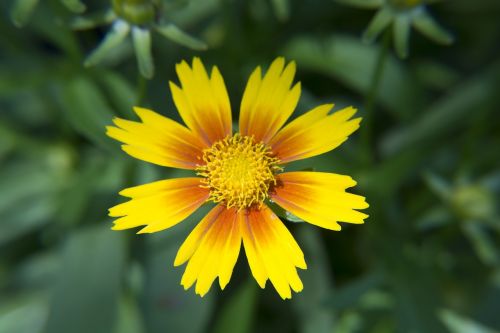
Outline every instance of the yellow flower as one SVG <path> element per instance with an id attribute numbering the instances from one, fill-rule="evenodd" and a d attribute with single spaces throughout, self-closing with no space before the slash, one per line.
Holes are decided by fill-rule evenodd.
<path id="1" fill-rule="evenodd" d="M 276 58 L 263 78 L 259 66 L 250 76 L 241 103 L 239 125 L 239 132 L 233 134 L 231 109 L 224 81 L 217 67 L 208 75 L 200 59 L 194 58 L 191 68 L 184 60 L 176 68 L 181 86 L 169 82 L 174 102 L 186 126 L 144 108 L 134 108 L 142 122 L 114 119 L 115 126 L 106 128 L 109 136 L 124 143 L 123 150 L 133 157 L 162 166 L 193 170 L 198 177 L 169 179 L 126 189 L 119 194 L 132 199 L 110 209 L 110 216 L 117 217 L 113 229 L 118 230 L 144 226 L 138 233 L 152 233 L 172 227 L 186 218 L 208 200 L 217 204 L 191 232 L 178 251 L 174 265 L 187 264 L 181 283 L 186 290 L 196 282 L 195 292 L 203 297 L 218 276 L 221 289 L 225 288 L 230 279 L 242 242 L 253 275 L 262 289 L 269 279 L 283 299 L 291 298 L 291 289 L 299 293 L 303 287 L 296 268 L 307 269 L 302 251 L 286 227 L 266 204 L 265 200 L 271 200 L 296 216 L 312 224 L 332 230 L 341 230 L 338 222 L 363 223 L 367 215 L 357 211 L 369 207 L 363 197 L 344 191 L 357 183 L 349 176 L 319 172 L 283 172 L 283 164 L 325 153 L 337 147 L 358 128 L 361 118 L 351 119 L 356 111 L 352 106 L 329 115 L 332 104 L 318 106 L 284 126 L 297 105 L 300 95 L 300 83 L 292 85 L 295 72 L 295 62 L 286 64 L 284 58 Z"/>

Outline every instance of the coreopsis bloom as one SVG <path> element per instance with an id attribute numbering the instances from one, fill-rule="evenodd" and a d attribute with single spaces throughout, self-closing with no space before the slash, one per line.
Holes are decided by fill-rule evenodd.
<path id="1" fill-rule="evenodd" d="M 123 150 L 133 157 L 162 166 L 193 170 L 193 177 L 163 180 L 123 190 L 120 194 L 131 199 L 110 209 L 110 216 L 118 218 L 114 223 L 114 231 L 143 226 L 139 233 L 153 233 L 172 227 L 185 219 L 207 201 L 216 205 L 198 224 L 180 247 L 174 262 L 175 267 L 188 262 L 181 283 L 186 290 L 196 282 L 195 292 L 202 296 L 206 294 L 217 277 L 222 290 L 229 282 L 242 242 L 253 276 L 263 289 L 268 278 L 282 298 L 291 298 L 291 289 L 298 293 L 303 287 L 296 268 L 307 269 L 302 251 L 283 223 L 265 202 L 271 200 L 296 216 L 314 225 L 333 230 L 341 230 L 338 222 L 363 223 L 367 215 L 356 210 L 369 207 L 363 197 L 345 191 L 357 183 L 349 176 L 319 172 L 284 172 L 284 164 L 328 152 L 341 144 L 359 127 L 360 118 L 351 119 L 356 111 L 352 106 L 331 114 L 332 104 L 318 106 L 285 125 L 297 105 L 301 91 L 300 83 L 292 85 L 295 72 L 295 62 L 285 65 L 285 58 L 277 58 L 262 78 L 260 66 L 251 74 L 241 102 L 239 132 L 233 133 L 231 108 L 224 81 L 217 67 L 213 67 L 209 77 L 200 59 L 194 58 L 191 68 L 184 60 L 176 66 L 180 86 L 170 82 L 173 99 L 185 126 L 144 108 L 134 108 L 142 122 L 114 119 L 115 126 L 108 127 L 107 135 L 124 143 Z"/>

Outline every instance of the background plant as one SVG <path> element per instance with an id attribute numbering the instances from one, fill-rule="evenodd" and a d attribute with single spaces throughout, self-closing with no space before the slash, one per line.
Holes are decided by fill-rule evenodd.
<path id="1" fill-rule="evenodd" d="M 100 1 L 18 0 L 1 2 L 0 33 L 0 332 L 244 332 L 495 332 L 500 330 L 499 210 L 500 170 L 498 91 L 500 80 L 500 3 L 495 0 L 454 0 L 426 4 L 426 12 L 456 37 L 452 46 L 437 45 L 418 33 L 411 35 L 408 57 L 401 61 L 389 46 L 395 41 L 390 29 L 369 45 L 360 38 L 376 11 L 362 10 L 332 1 L 264 0 L 163 0 L 152 23 L 171 24 L 208 46 L 207 51 L 197 51 L 154 33 L 150 35 L 156 74 L 148 81 L 140 72 L 131 38 L 108 50 L 95 66 L 85 67 L 84 62 L 107 34 L 111 25 L 101 24 L 112 4 Z M 244 260 L 237 265 L 233 279 L 222 294 L 215 288 L 202 299 L 178 285 L 183 270 L 171 268 L 175 252 L 203 211 L 168 232 L 144 236 L 111 232 L 107 209 L 117 203 L 117 189 L 177 174 L 128 158 L 103 132 L 115 115 L 133 119 L 132 105 L 147 106 L 178 120 L 168 89 L 168 81 L 175 79 L 174 64 L 197 55 L 208 65 L 217 64 L 224 76 L 232 102 L 239 101 L 250 70 L 281 55 L 296 60 L 303 93 L 296 115 L 323 101 L 357 106 L 365 119 L 358 134 L 332 153 L 288 166 L 288 170 L 310 168 L 321 171 L 338 170 L 359 180 L 359 191 L 370 201 L 369 218 L 364 226 L 345 226 L 338 234 L 308 227 L 281 211 L 303 248 L 310 268 L 301 273 L 305 289 L 285 303 L 269 288 L 261 291 L 250 278 Z"/>

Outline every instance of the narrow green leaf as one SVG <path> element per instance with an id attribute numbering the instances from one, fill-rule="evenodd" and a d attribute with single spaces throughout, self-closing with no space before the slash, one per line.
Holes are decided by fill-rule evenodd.
<path id="1" fill-rule="evenodd" d="M 430 269 L 424 258 L 422 258 L 409 249 L 409 245 L 406 246 L 407 251 L 398 251 L 404 253 L 386 253 L 387 259 L 387 272 L 385 275 L 387 282 L 390 286 L 394 301 L 394 316 L 396 323 L 396 332 L 420 332 L 437 333 L 444 332 L 444 327 L 434 314 L 436 304 L 441 304 L 441 290 L 438 285 L 435 270 Z M 396 245 L 388 246 L 386 251 L 394 251 L 401 248 L 403 243 Z"/>
<path id="2" fill-rule="evenodd" d="M 154 73 L 154 66 L 151 51 L 151 36 L 149 30 L 138 27 L 132 27 L 132 34 L 133 42 L 138 63 L 139 70 L 142 76 L 149 79 L 153 77 Z"/>
<path id="3" fill-rule="evenodd" d="M 390 133 L 383 138 L 381 145 L 383 154 L 391 155 L 402 150 L 418 143 L 420 145 L 424 142 L 429 142 L 445 135 L 452 129 L 461 123 L 469 122 L 471 116 L 477 114 L 477 106 L 483 104 L 496 91 L 493 89 L 495 77 L 500 71 L 500 64 L 495 64 L 477 75 L 477 76 L 450 90 L 448 94 L 423 111 L 419 119 L 406 128 L 401 128 Z M 471 112 L 471 110 L 476 110 L 476 112 Z"/>
<path id="4" fill-rule="evenodd" d="M 450 224 L 456 221 L 456 220 L 452 214 L 449 209 L 444 206 L 439 206 L 429 209 L 428 211 L 424 212 L 423 216 L 418 219 L 416 223 L 418 229 L 422 231 L 427 231 L 442 227 Z"/>
<path id="5" fill-rule="evenodd" d="M 131 84 L 122 74 L 112 71 L 102 71 L 98 78 L 101 85 L 110 103 L 119 113 L 119 114 L 128 119 L 134 119 L 136 116 L 132 108 L 137 105 L 137 93 L 134 89 Z"/>
<path id="6" fill-rule="evenodd" d="M 145 321 L 146 331 L 150 333 L 164 333 L 166 329 L 173 332 L 182 332 L 199 333 L 207 331 L 207 327 L 212 311 L 214 303 L 214 294 L 218 286 L 213 285 L 210 292 L 202 298 L 193 291 L 194 287 L 187 291 L 179 284 L 185 267 L 173 267 L 173 262 L 179 246 L 173 239 L 180 240 L 179 234 L 176 238 L 170 229 L 168 235 L 151 235 L 147 240 L 145 251 L 146 255 L 144 292 L 142 296 L 143 302 L 141 303 Z M 163 242 L 163 248 L 155 242 L 161 239 L 170 240 Z M 180 227 L 186 227 L 186 221 L 184 221 Z"/>
<path id="7" fill-rule="evenodd" d="M 108 24 L 112 23 L 112 21 L 116 19 L 116 16 L 112 10 L 104 11 L 84 16 L 78 16 L 71 20 L 69 24 L 72 29 L 77 30 L 83 30 L 92 29 L 99 26 Z"/>
<path id="8" fill-rule="evenodd" d="M 395 19 L 393 27 L 394 37 L 394 45 L 397 53 L 400 58 L 405 58 L 408 56 L 409 46 L 410 32 L 411 24 L 410 19 L 408 15 L 397 15 Z"/>
<path id="9" fill-rule="evenodd" d="M 378 272 L 374 272 L 355 280 L 347 285 L 340 288 L 335 289 L 333 293 L 329 298 L 326 304 L 331 307 L 338 309 L 344 309 L 351 306 L 355 305 L 360 299 L 364 294 L 379 287 L 383 281 L 383 275 Z"/>
<path id="10" fill-rule="evenodd" d="M 383 7 L 374 16 L 363 34 L 363 41 L 366 43 L 372 43 L 380 34 L 383 30 L 387 28 L 394 18 L 394 14 L 391 9 L 387 7 Z"/>
<path id="11" fill-rule="evenodd" d="M 33 290 L 37 288 L 41 288 L 52 287 L 55 279 L 61 268 L 61 255 L 56 250 L 50 250 L 50 252 L 35 253 L 28 258 L 17 265 L 11 277 L 16 286 L 20 286 L 24 289 L 29 289 Z"/>
<path id="12" fill-rule="evenodd" d="M 333 286 L 333 277 L 330 269 L 331 265 L 328 259 L 327 251 L 322 240 L 318 229 L 310 228 L 306 225 L 301 228 L 297 228 L 298 233 L 296 234 L 298 241 L 306 254 L 308 267 L 307 270 L 298 270 L 304 285 L 304 290 L 299 294 L 292 297 L 291 302 L 294 312 L 299 324 L 298 332 L 305 333 L 331 333 L 335 323 L 334 311 L 326 305 L 330 300 L 329 295 Z"/>
<path id="13" fill-rule="evenodd" d="M 432 191 L 436 194 L 443 200 L 449 200 L 452 194 L 452 186 L 444 179 L 436 174 L 429 171 L 424 174 L 424 179 Z"/>
<path id="14" fill-rule="evenodd" d="M 441 321 L 443 322 L 450 333 L 497 333 L 500 331 L 494 330 L 474 321 L 471 319 L 460 315 L 451 310 L 446 309 L 442 309 L 438 311 L 438 315 Z"/>
<path id="15" fill-rule="evenodd" d="M 327 39 L 321 39 L 311 36 L 296 37 L 286 47 L 284 51 L 285 55 L 301 64 L 302 70 L 312 70 L 321 75 L 327 75 L 359 93 L 366 94 L 370 88 L 372 75 L 376 67 L 376 61 L 379 48 L 374 45 L 367 45 L 361 42 L 356 38 L 347 37 L 342 35 L 335 35 Z M 423 91 L 406 67 L 393 57 L 388 57 L 384 67 L 384 73 L 378 88 L 377 102 L 399 119 L 407 119 L 414 113 L 422 109 Z M 409 104 L 408 100 L 415 101 Z"/>
<path id="16" fill-rule="evenodd" d="M 143 333 L 145 332 L 141 314 L 136 299 L 132 297 L 123 296 L 120 300 L 119 305 L 118 311 L 117 324 L 114 331 L 116 333 Z"/>
<path id="17" fill-rule="evenodd" d="M 40 0 L 15 0 L 11 8 L 11 13 L 10 11 L 11 18 L 13 22 L 17 27 L 21 27 L 25 25 L 31 16 L 33 12 L 39 1 Z"/>
<path id="18" fill-rule="evenodd" d="M 167 25 L 157 26 L 156 29 L 160 34 L 174 42 L 192 49 L 195 50 L 206 50 L 208 47 L 204 42 L 189 35 L 183 31 L 173 24 L 169 24 Z"/>
<path id="19" fill-rule="evenodd" d="M 418 80 L 422 82 L 430 88 L 435 89 L 446 91 L 451 86 L 457 83 L 460 77 L 458 70 L 454 68 L 449 64 L 444 63 L 433 60 L 423 60 L 416 63 L 415 68 Z"/>
<path id="20" fill-rule="evenodd" d="M 97 64 L 103 60 L 107 56 L 109 52 L 122 43 L 128 34 L 130 30 L 129 24 L 122 20 L 115 21 L 99 46 L 91 52 L 91 53 L 86 59 L 84 63 L 85 66 L 92 66 Z"/>
<path id="21" fill-rule="evenodd" d="M 423 34 L 429 38 L 440 44 L 449 45 L 453 43 L 454 39 L 453 35 L 451 34 L 440 26 L 426 11 L 422 11 L 422 12 L 415 16 L 413 18 L 412 22 L 414 27 Z"/>
<path id="22" fill-rule="evenodd" d="M 115 147 L 109 139 L 105 135 L 105 126 L 109 125 L 114 113 L 109 106 L 103 94 L 93 82 L 85 77 L 79 77 L 67 80 L 61 83 L 59 96 L 63 113 L 70 124 L 79 132 L 102 147 L 110 148 L 114 149 Z"/>
<path id="23" fill-rule="evenodd" d="M 44 293 L 34 293 L 13 298 L 7 297 L 2 297 L 2 301 L 0 304 L 0 333 L 41 333 L 43 330 L 43 325 L 47 318 L 48 309 L 47 308 L 47 295 Z"/>
<path id="24" fill-rule="evenodd" d="M 224 333 L 228 332 L 235 333 L 248 333 L 252 332 L 252 323 L 254 315 L 256 309 L 257 293 L 256 283 L 253 278 L 250 278 L 242 285 L 238 289 L 227 301 L 223 306 L 218 317 L 216 319 L 213 333 Z"/>
<path id="25" fill-rule="evenodd" d="M 288 211 L 285 211 L 285 216 L 286 220 L 290 221 L 291 222 L 300 223 L 304 222 L 304 220 L 298 217 L 292 213 Z"/>
<path id="26" fill-rule="evenodd" d="M 290 7 L 289 0 L 271 0 L 275 13 L 277 17 L 280 21 L 284 21 L 288 20 L 290 13 Z"/>
<path id="27" fill-rule="evenodd" d="M 57 181 L 58 177 L 59 169 L 51 169 L 43 165 L 43 161 L 32 160 L 31 159 L 21 162 L 3 166 L 0 173 L 0 179 L 2 179 L 0 187 L 0 215 L 0 246 L 5 244 L 39 227 L 48 222 L 55 212 L 55 195 L 60 188 L 61 183 Z"/>
<path id="28" fill-rule="evenodd" d="M 468 220 L 463 223 L 462 228 L 464 233 L 467 237 L 471 243 L 477 255 L 482 262 L 486 265 L 494 267 L 499 263 L 498 251 L 495 246 L 493 241 L 488 233 L 483 226 L 478 223 L 478 221 Z"/>
<path id="29" fill-rule="evenodd" d="M 268 204 L 275 214 L 281 218 L 288 221 L 298 223 L 304 222 L 305 221 L 301 219 L 292 213 L 282 208 L 282 207 L 271 201 Z"/>
<path id="30" fill-rule="evenodd" d="M 85 11 L 86 9 L 86 7 L 84 3 L 79 0 L 60 0 L 63 5 L 71 11 L 77 13 L 81 13 Z"/>
<path id="31" fill-rule="evenodd" d="M 350 6 L 361 8 L 372 9 L 378 8 L 384 4 L 384 0 L 335 0 L 336 2 Z"/>
<path id="32" fill-rule="evenodd" d="M 101 226 L 84 230 L 78 230 L 68 238 L 64 251 L 64 257 L 61 272 L 57 281 L 51 305 L 51 309 L 46 328 L 46 332 L 57 333 L 85 333 L 89 332 L 100 333 L 111 333 L 115 325 L 120 287 L 120 282 L 122 278 L 126 254 L 126 244 L 122 234 L 111 231 L 104 221 Z"/>

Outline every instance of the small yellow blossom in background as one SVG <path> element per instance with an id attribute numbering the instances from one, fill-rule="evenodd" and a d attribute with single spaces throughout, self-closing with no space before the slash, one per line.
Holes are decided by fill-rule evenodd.
<path id="1" fill-rule="evenodd" d="M 217 277 L 222 290 L 229 282 L 242 242 L 253 275 L 262 289 L 268 278 L 283 299 L 291 298 L 291 291 L 300 292 L 303 287 L 296 268 L 307 269 L 302 251 L 288 230 L 266 203 L 269 199 L 301 219 L 317 226 L 332 230 L 341 230 L 338 222 L 363 223 L 367 215 L 358 211 L 368 207 L 364 197 L 345 191 L 357 183 L 349 176 L 322 172 L 284 172 L 284 164 L 328 152 L 342 144 L 359 126 L 361 118 L 352 118 L 356 111 L 352 106 L 330 114 L 333 104 L 320 105 L 285 125 L 298 103 L 301 90 L 300 83 L 293 84 L 296 67 L 294 61 L 287 64 L 281 56 L 273 62 L 264 77 L 259 66 L 251 75 L 241 101 L 239 131 L 233 133 L 231 108 L 224 81 L 217 67 L 213 67 L 209 77 L 201 60 L 195 57 L 190 67 L 184 60 L 175 67 L 181 84 L 170 83 L 173 99 L 185 126 L 149 110 L 137 107 L 135 111 L 142 122 L 136 122 L 117 118 L 107 130 L 109 136 L 124 143 L 123 150 L 133 157 L 162 166 L 194 170 L 193 177 L 163 180 L 122 190 L 120 194 L 131 199 L 110 209 L 110 216 L 117 217 L 113 229 L 119 230 L 144 226 L 138 233 L 153 233 L 172 227 L 185 219 L 207 201 L 217 204 L 198 224 L 180 247 L 174 262 L 175 267 L 187 263 L 181 283 L 186 290 L 196 283 L 195 292 L 202 296 L 206 294 Z"/>

